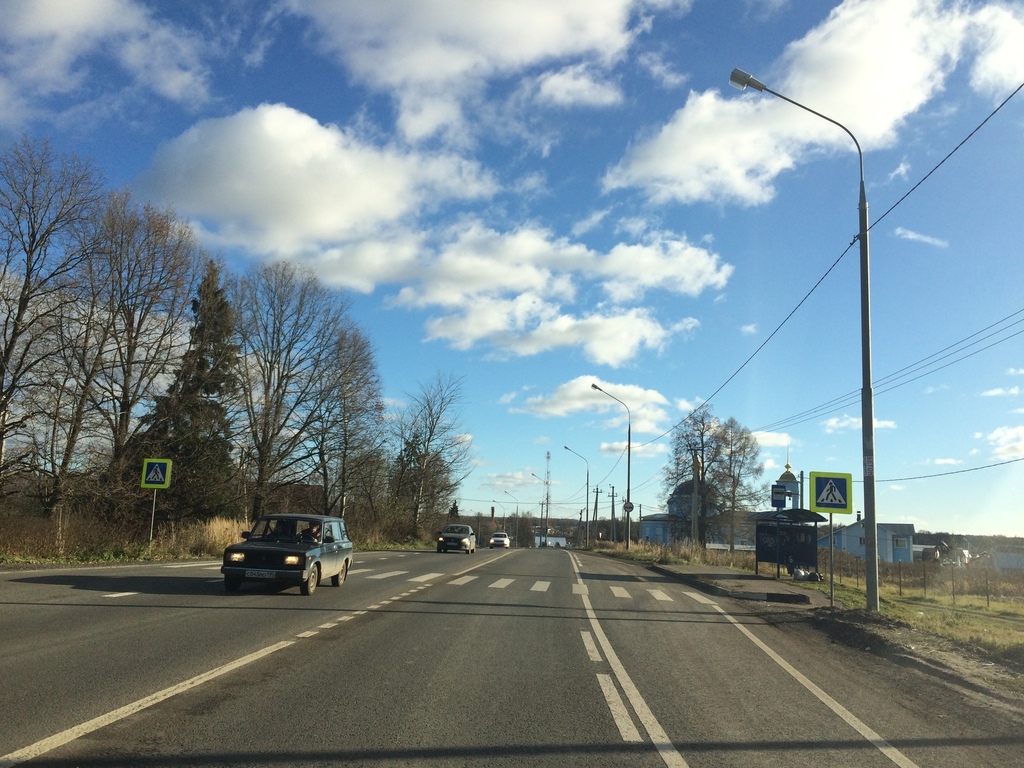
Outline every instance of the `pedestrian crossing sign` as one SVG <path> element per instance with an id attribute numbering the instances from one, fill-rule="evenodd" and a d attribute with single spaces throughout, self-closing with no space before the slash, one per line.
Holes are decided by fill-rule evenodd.
<path id="1" fill-rule="evenodd" d="M 144 460 L 141 484 L 142 488 L 151 489 L 165 489 L 169 487 L 172 464 L 172 460 L 151 458 Z"/>
<path id="2" fill-rule="evenodd" d="M 817 472 L 810 472 L 810 510 L 819 513 L 852 514 L 853 510 L 852 489 L 852 474 Z"/>

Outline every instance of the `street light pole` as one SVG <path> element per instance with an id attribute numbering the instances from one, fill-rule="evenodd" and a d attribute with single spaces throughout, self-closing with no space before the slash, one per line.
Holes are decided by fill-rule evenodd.
<path id="1" fill-rule="evenodd" d="M 586 458 L 570 448 L 566 445 L 562 446 L 568 451 L 576 455 L 584 461 L 586 465 L 586 488 L 585 495 L 586 531 L 586 545 L 589 549 L 589 530 L 590 526 L 589 503 L 589 463 Z"/>
<path id="2" fill-rule="evenodd" d="M 626 498 L 623 504 L 623 508 L 626 518 L 626 546 L 627 552 L 630 548 L 631 528 L 630 516 L 633 508 L 631 500 L 630 493 L 631 485 L 630 481 L 631 463 L 631 413 L 629 407 L 622 401 L 604 390 L 595 383 L 591 384 L 592 389 L 602 392 L 612 399 L 618 402 L 626 409 L 627 415 L 627 475 Z"/>
<path id="3" fill-rule="evenodd" d="M 516 518 L 516 545 L 519 546 L 519 517 L 518 500 L 516 497 L 506 490 L 503 492 L 512 497 L 516 504 L 516 510 L 515 514 Z"/>
<path id="4" fill-rule="evenodd" d="M 730 83 L 741 90 L 748 86 L 771 94 L 835 125 L 844 131 L 853 141 L 858 154 L 860 176 L 859 225 L 858 236 L 860 252 L 861 338 L 862 373 L 861 409 L 862 413 L 862 454 L 864 489 L 865 564 L 865 580 L 868 611 L 879 611 L 877 548 L 877 525 L 875 503 L 874 435 L 873 398 L 871 367 L 870 288 L 868 206 L 865 189 L 863 152 L 854 134 L 839 122 L 768 88 L 749 74 L 736 68 L 730 76 Z"/>

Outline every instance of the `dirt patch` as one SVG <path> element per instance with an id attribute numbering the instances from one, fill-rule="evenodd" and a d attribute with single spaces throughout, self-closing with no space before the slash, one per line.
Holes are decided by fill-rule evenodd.
<path id="1" fill-rule="evenodd" d="M 1024 668 L 1012 662 L 993 655 L 978 647 L 959 644 L 953 640 L 865 610 L 834 610 L 830 608 L 819 608 L 805 613 L 808 625 L 823 633 L 833 642 L 873 654 L 899 665 L 912 667 L 969 695 L 998 701 L 1024 715 Z"/>

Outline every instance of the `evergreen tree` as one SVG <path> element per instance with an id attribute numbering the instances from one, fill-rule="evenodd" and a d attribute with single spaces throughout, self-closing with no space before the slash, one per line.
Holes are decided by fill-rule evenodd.
<path id="1" fill-rule="evenodd" d="M 145 430 L 137 446 L 151 457 L 170 458 L 174 461 L 171 486 L 167 494 L 170 519 L 201 519 L 237 512 L 232 507 L 233 496 L 231 480 L 235 477 L 235 465 L 232 459 L 232 433 L 228 406 L 238 389 L 237 369 L 238 347 L 233 341 L 234 314 L 221 283 L 221 267 L 215 260 L 209 260 L 192 307 L 194 318 L 189 347 L 182 357 L 181 365 L 166 394 L 156 398 L 153 411 L 144 418 Z"/>

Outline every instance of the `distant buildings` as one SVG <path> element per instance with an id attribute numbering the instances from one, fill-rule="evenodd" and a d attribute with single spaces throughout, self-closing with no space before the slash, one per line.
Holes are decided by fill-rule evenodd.
<path id="1" fill-rule="evenodd" d="M 878 558 L 880 562 L 905 562 L 909 563 L 914 561 L 914 549 L 913 538 L 915 534 L 914 524 L 890 523 L 879 523 L 876 525 Z M 865 530 L 863 521 L 859 521 L 835 530 L 834 535 L 834 545 L 836 550 L 846 552 L 862 559 L 865 557 Z M 829 537 L 827 533 L 818 540 L 819 548 L 829 548 Z"/>

